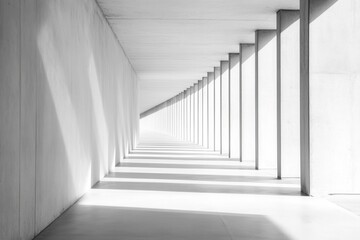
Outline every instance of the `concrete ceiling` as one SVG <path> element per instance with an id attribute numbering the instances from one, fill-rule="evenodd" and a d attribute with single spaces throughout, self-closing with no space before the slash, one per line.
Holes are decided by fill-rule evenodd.
<path id="1" fill-rule="evenodd" d="M 255 39 L 254 30 L 259 29 L 271 29 L 276 27 L 276 11 L 280 9 L 299 9 L 299 0 L 97 0 L 118 38 L 139 77 L 139 95 L 140 113 L 174 96 L 202 78 L 207 72 L 212 71 L 214 66 L 219 66 L 219 60 L 227 60 L 229 52 L 238 52 L 239 43 L 253 43 Z"/>

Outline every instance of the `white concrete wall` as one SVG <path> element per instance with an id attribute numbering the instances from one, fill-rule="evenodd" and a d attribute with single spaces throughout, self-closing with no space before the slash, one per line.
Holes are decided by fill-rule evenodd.
<path id="1" fill-rule="evenodd" d="M 302 190 L 312 195 L 319 195 L 329 193 L 360 193 L 360 187 L 360 98 L 360 5 L 358 0 L 319 1 L 309 0 L 302 0 L 301 5 L 301 25 L 302 43 L 301 48 L 302 56 L 301 87 L 302 147 L 301 151 L 302 157 Z"/>
<path id="2" fill-rule="evenodd" d="M 277 118 L 278 124 L 277 128 L 278 132 L 278 178 L 287 177 L 300 177 L 300 26 L 299 11 L 281 10 L 277 14 L 277 74 L 278 114 Z"/>
<path id="3" fill-rule="evenodd" d="M 255 161 L 255 44 L 240 44 L 240 62 L 241 84 L 241 139 L 242 161 Z"/>
<path id="4" fill-rule="evenodd" d="M 256 127 L 257 133 L 256 148 L 256 169 L 272 168 L 276 168 L 277 164 L 277 96 L 276 51 L 276 30 L 256 30 L 255 50 L 256 84 L 256 97 L 257 101 L 256 108 Z"/>
<path id="5" fill-rule="evenodd" d="M 20 212 L 19 205 L 24 203 L 20 199 L 20 166 L 22 165 L 20 161 L 20 116 L 21 103 L 20 98 L 20 44 L 20 0 L 1 0 L 0 3 L 0 95 L 0 189 L 0 239 L 18 239 L 20 236 L 20 229 L 19 216 Z"/>
<path id="6" fill-rule="evenodd" d="M 118 162 L 136 142 L 138 125 L 137 94 L 136 76 L 122 49 L 103 16 L 95 1 L 85 0 L 74 1 L 38 0 L 0 0 L 0 78 L 0 200 L 0 239 L 31 239 L 80 197 Z"/>

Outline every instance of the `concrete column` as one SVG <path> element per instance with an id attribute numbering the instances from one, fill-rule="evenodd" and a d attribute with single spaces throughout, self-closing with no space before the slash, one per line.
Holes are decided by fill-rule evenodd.
<path id="1" fill-rule="evenodd" d="M 195 138 L 194 136 L 194 141 L 197 145 L 199 142 L 199 126 L 198 122 L 199 118 L 199 113 L 198 108 L 199 110 L 198 103 L 198 84 L 195 84 L 194 87 L 194 132 Z"/>
<path id="2" fill-rule="evenodd" d="M 178 119 L 179 121 L 178 116 L 179 116 L 178 111 L 179 111 L 178 104 L 179 100 L 179 96 L 178 94 L 175 98 L 175 104 L 174 109 L 175 107 L 174 123 L 174 130 L 175 136 L 177 139 L 178 135 L 179 123 Z"/>
<path id="3" fill-rule="evenodd" d="M 227 61 L 221 61 L 220 69 L 221 75 L 220 74 L 221 84 L 221 154 L 225 155 L 229 155 L 229 113 L 229 99 L 230 101 L 229 94 L 229 62 Z"/>
<path id="4" fill-rule="evenodd" d="M 214 72 L 208 72 L 207 78 L 208 80 L 208 139 L 209 141 L 208 146 L 210 150 L 215 150 L 215 101 Z"/>
<path id="5" fill-rule="evenodd" d="M 177 116 L 178 126 L 178 134 L 177 134 L 179 139 L 181 139 L 181 135 L 182 123 L 182 94 L 181 92 L 178 96 L 178 112 Z"/>
<path id="6" fill-rule="evenodd" d="M 287 177 L 300 177 L 300 89 L 300 28 L 299 11 L 281 10 L 277 14 L 277 78 L 278 114 L 277 119 L 278 123 L 277 127 L 278 133 L 277 132 L 278 141 L 277 164 L 278 178 Z"/>
<path id="7" fill-rule="evenodd" d="M 255 47 L 256 87 L 256 133 L 256 169 L 273 168 L 277 168 L 277 96 L 276 51 L 276 30 L 257 30 L 256 33 Z"/>
<path id="8" fill-rule="evenodd" d="M 184 140 L 184 124 L 185 126 L 184 119 L 184 92 L 182 92 L 181 95 L 181 107 L 180 116 L 181 120 L 180 120 L 181 122 L 180 137 L 181 140 Z"/>
<path id="9" fill-rule="evenodd" d="M 318 1 L 310 0 L 302 0 L 300 5 L 301 17 L 301 77 L 300 81 L 301 151 L 301 174 L 302 192 L 313 195 L 320 195 L 330 193 L 360 193 L 360 187 L 360 97 L 360 6 L 358 0 Z"/>
<path id="10" fill-rule="evenodd" d="M 178 122 L 177 121 L 177 97 L 176 95 L 173 99 L 173 136 L 176 137 L 177 135 Z"/>
<path id="11" fill-rule="evenodd" d="M 174 135 L 174 118 L 175 118 L 174 116 L 175 112 L 174 110 L 174 106 L 175 102 L 173 97 L 170 101 L 170 132 L 173 137 Z"/>
<path id="12" fill-rule="evenodd" d="M 176 129 L 175 127 L 176 131 L 175 132 L 176 138 L 179 138 L 179 130 L 181 125 L 180 118 L 180 108 L 179 110 L 180 102 L 180 95 L 179 93 L 176 97 L 176 110 L 175 123 Z"/>
<path id="13" fill-rule="evenodd" d="M 255 161 L 255 44 L 240 44 L 240 74 L 241 96 L 241 121 L 241 143 L 242 161 Z"/>
<path id="14" fill-rule="evenodd" d="M 168 105 L 167 109 L 168 107 L 169 119 L 169 132 L 167 132 L 171 135 L 172 135 L 172 131 L 173 123 L 172 124 L 173 116 L 172 117 L 173 113 L 172 109 L 173 103 L 173 99 L 171 99 L 168 101 Z"/>
<path id="15" fill-rule="evenodd" d="M 230 152 L 230 158 L 240 158 L 240 77 L 239 72 L 240 68 L 239 63 L 240 58 L 238 53 L 229 53 L 229 74 L 230 96 L 230 134 L 229 138 Z"/>
<path id="16" fill-rule="evenodd" d="M 170 99 L 169 101 L 168 99 L 168 104 L 167 108 L 168 112 L 168 134 L 170 134 L 171 136 L 172 126 L 172 108 L 171 110 L 172 106 L 172 99 Z"/>
<path id="17" fill-rule="evenodd" d="M 183 118 L 182 116 L 183 122 L 183 128 L 182 130 L 183 138 L 181 139 L 186 140 L 186 127 L 187 129 L 186 120 L 186 108 L 187 110 L 186 105 L 186 89 L 183 93 Z"/>
<path id="18" fill-rule="evenodd" d="M 203 145 L 203 88 L 203 83 L 200 79 L 200 81 L 198 81 L 198 103 L 199 109 L 198 107 L 199 115 L 198 121 L 199 137 L 199 145 Z"/>
<path id="19" fill-rule="evenodd" d="M 209 133 L 208 126 L 208 86 L 208 81 L 207 77 L 203 77 L 202 81 L 203 83 L 202 91 L 203 93 L 203 146 L 207 148 L 209 147 L 209 136 L 208 131 Z"/>
<path id="20" fill-rule="evenodd" d="M 220 153 L 221 145 L 221 88 L 220 71 L 220 67 L 215 67 L 214 70 L 214 92 L 215 96 L 214 100 L 215 104 L 215 110 L 214 114 L 215 114 L 214 122 L 215 136 L 214 143 L 214 147 L 215 151 L 219 151 Z"/>
<path id="21" fill-rule="evenodd" d="M 190 115 L 189 113 L 190 117 L 190 141 L 193 142 L 194 142 L 195 137 L 194 134 L 195 130 L 194 132 L 194 88 L 192 85 L 190 88 Z"/>
<path id="22" fill-rule="evenodd" d="M 183 141 L 184 137 L 184 92 L 182 92 L 181 95 L 181 111 L 180 113 L 181 123 L 180 136 L 181 134 L 180 139 L 182 139 Z"/>
<path id="23" fill-rule="evenodd" d="M 170 133 L 171 123 L 171 116 L 170 105 L 170 101 L 172 100 L 168 100 L 166 104 L 166 113 L 167 111 L 166 115 L 167 113 L 166 120 L 167 124 L 166 133 L 168 134 Z"/>
<path id="24" fill-rule="evenodd" d="M 186 91 L 186 139 L 187 141 L 191 141 L 190 132 L 191 134 L 190 127 L 190 121 L 191 123 L 190 118 L 191 120 L 190 111 L 191 113 L 190 106 L 190 89 L 189 87 Z"/>

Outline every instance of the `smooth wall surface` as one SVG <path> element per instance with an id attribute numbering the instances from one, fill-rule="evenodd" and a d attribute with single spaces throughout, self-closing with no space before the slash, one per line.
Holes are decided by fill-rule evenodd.
<path id="1" fill-rule="evenodd" d="M 73 1 L 39 0 L 6 1 L 0 0 L 0 30 L 1 34 L 0 77 L 0 169 L 1 173 L 0 184 L 0 239 L 31 239 L 78 199 L 95 183 L 114 167 L 136 142 L 138 131 L 137 88 L 136 75 L 122 49 L 95 2 L 88 0 Z"/>
<path id="2" fill-rule="evenodd" d="M 277 164 L 277 86 L 276 49 L 277 45 L 276 38 L 276 30 L 256 30 L 255 54 L 256 58 L 255 60 L 256 74 L 256 96 L 257 100 L 256 111 L 256 122 L 257 134 L 256 169 L 272 168 L 276 168 Z"/>
<path id="3" fill-rule="evenodd" d="M 302 24 L 302 60 L 309 58 L 308 66 L 302 65 L 301 79 L 303 83 L 301 87 L 302 115 L 307 115 L 309 119 L 303 119 L 302 128 L 302 186 L 304 191 L 312 195 L 320 195 L 328 193 L 360 193 L 360 187 L 360 99 L 360 3 L 356 0 L 320 1 L 308 0 L 301 3 Z M 306 56 L 306 50 L 310 52 Z M 302 61 L 303 65 L 308 62 Z"/>

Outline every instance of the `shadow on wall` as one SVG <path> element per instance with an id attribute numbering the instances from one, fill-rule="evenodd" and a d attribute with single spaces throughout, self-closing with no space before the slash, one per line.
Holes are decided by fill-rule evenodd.
<path id="1" fill-rule="evenodd" d="M 286 14 L 286 21 L 282 21 L 281 24 L 281 28 L 278 26 L 277 30 L 282 32 L 286 30 L 289 27 L 300 19 L 300 14 L 298 10 L 279 10 L 279 12 L 284 12 L 286 13 L 291 11 L 292 12 L 298 12 L 298 14 Z M 277 19 L 278 23 L 279 23 L 279 18 L 278 21 Z"/>
<path id="2" fill-rule="evenodd" d="M 255 45 L 253 44 L 241 44 L 240 64 L 244 64 L 249 58 L 254 57 L 255 53 Z"/>
<path id="3" fill-rule="evenodd" d="M 230 239 L 230 237 L 238 239 L 247 239 L 258 235 L 261 240 L 265 235 L 267 239 L 280 240 L 290 240 L 291 238 L 285 233 L 272 221 L 267 217 L 262 215 L 234 214 L 207 212 L 149 209 L 125 207 L 91 206 L 87 205 L 76 205 L 68 211 L 49 227 L 42 232 L 35 240 L 50 239 L 75 239 L 81 233 L 82 238 L 90 240 L 104 239 L 104 235 L 109 239 L 126 235 L 128 239 L 195 239 L 199 240 L 218 239 Z M 73 222 L 77 223 L 75 229 Z M 81 215 L 81 219 L 75 217 Z M 95 217 L 99 221 L 94 221 Z"/>
<path id="4" fill-rule="evenodd" d="M 269 43 L 276 37 L 276 31 L 274 30 L 257 30 L 259 31 L 258 34 L 261 34 L 261 41 L 257 41 L 258 44 L 255 46 L 257 46 L 257 50 L 259 51 Z"/>
<path id="5" fill-rule="evenodd" d="M 115 160 L 123 157 L 118 149 L 124 149 L 124 143 L 130 139 L 130 134 L 125 135 L 124 126 L 129 120 L 124 117 L 132 118 L 131 114 L 125 113 L 130 109 L 123 106 L 124 99 L 132 96 L 121 92 L 127 91 L 124 87 L 132 88 L 131 83 L 126 87 L 123 83 L 128 74 L 123 74 L 125 64 L 120 61 L 126 61 L 115 38 L 105 37 L 112 33 L 96 5 L 88 4 L 84 7 L 84 2 L 80 1 L 69 2 L 55 1 L 42 1 L 36 10 L 38 17 L 38 32 L 35 40 L 38 52 L 36 90 L 37 94 L 36 107 L 36 124 L 37 128 L 36 143 L 36 200 L 35 204 L 36 234 L 40 231 L 83 194 L 115 165 Z M 116 134 L 120 133 L 123 140 L 119 142 Z M 118 96 L 122 96 L 122 101 L 114 100 Z M 108 66 L 110 61 L 114 66 Z M 118 109 L 122 113 L 117 114 Z"/>
<path id="6" fill-rule="evenodd" d="M 309 6 L 311 10 L 310 22 L 314 21 L 317 18 L 325 12 L 333 5 L 339 0 L 312 0 L 310 6 Z M 305 0 L 301 0 L 303 1 Z"/>

